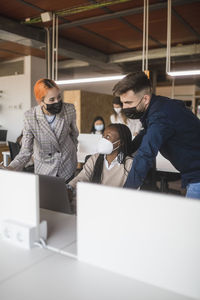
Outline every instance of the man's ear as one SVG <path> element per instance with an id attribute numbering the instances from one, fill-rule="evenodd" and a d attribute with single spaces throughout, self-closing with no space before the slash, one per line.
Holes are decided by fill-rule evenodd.
<path id="1" fill-rule="evenodd" d="M 151 97 L 150 95 L 144 95 L 143 100 L 144 98 L 144 104 L 147 105 L 150 103 Z"/>

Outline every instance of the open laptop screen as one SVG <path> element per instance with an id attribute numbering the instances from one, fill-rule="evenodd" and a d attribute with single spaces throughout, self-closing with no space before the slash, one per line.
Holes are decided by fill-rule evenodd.
<path id="1" fill-rule="evenodd" d="M 40 208 L 42 208 L 59 212 L 67 213 L 71 213 L 71 208 L 67 190 L 65 182 L 63 178 L 56 177 L 44 175 L 39 175 L 39 190 Z"/>

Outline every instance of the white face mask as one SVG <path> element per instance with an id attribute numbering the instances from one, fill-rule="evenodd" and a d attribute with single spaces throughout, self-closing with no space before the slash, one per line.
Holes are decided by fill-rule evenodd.
<path id="1" fill-rule="evenodd" d="M 121 111 L 121 108 L 114 108 L 114 110 L 118 115 Z"/>
<path id="2" fill-rule="evenodd" d="M 113 143 L 108 140 L 104 138 L 103 138 L 101 139 L 100 139 L 97 145 L 97 152 L 101 154 L 110 154 L 115 150 L 119 148 L 119 145 L 117 148 L 113 149 L 113 145 L 120 141 L 121 140 L 117 140 L 117 141 Z"/>
<path id="3" fill-rule="evenodd" d="M 102 131 L 104 129 L 104 125 L 102 124 L 98 124 L 100 125 L 96 125 L 94 126 L 96 131 Z"/>

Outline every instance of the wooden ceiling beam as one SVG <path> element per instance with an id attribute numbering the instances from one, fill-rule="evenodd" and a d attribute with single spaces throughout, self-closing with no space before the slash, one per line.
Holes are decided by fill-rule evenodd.
<path id="1" fill-rule="evenodd" d="M 1 16 L 0 19 L 0 35 L 2 40 L 9 41 L 17 43 L 35 48 L 40 49 L 46 45 L 46 37 L 45 30 L 25 25 L 12 20 Z M 98 51 L 82 45 L 68 40 L 63 38 L 59 38 L 59 55 L 62 55 L 67 58 L 69 57 L 75 59 L 79 59 L 102 68 L 107 67 L 108 56 Z M 119 69 L 116 65 L 116 69 L 120 70 Z"/>
<path id="2" fill-rule="evenodd" d="M 122 17 L 132 15 L 139 14 L 143 14 L 143 6 L 139 7 L 138 7 L 131 9 L 124 10 L 122 11 L 114 12 L 103 15 L 92 17 L 70 22 L 68 21 L 65 23 L 59 25 L 59 28 L 71 28 L 92 23 L 105 21 Z M 173 0 L 172 5 L 172 7 L 178 6 L 180 5 L 189 4 L 197 2 L 200 2 L 200 0 Z M 163 2 L 149 5 L 149 11 L 152 11 L 162 9 L 167 7 L 167 1 Z"/>
<path id="3" fill-rule="evenodd" d="M 23 4 L 24 5 L 28 6 L 32 8 L 41 11 L 39 12 L 44 12 L 45 10 L 31 3 L 24 0 L 17 0 L 18 2 Z"/>
<path id="4" fill-rule="evenodd" d="M 193 44 L 191 45 L 187 45 L 171 47 L 171 57 L 198 55 L 200 54 L 200 44 Z M 122 63 L 127 62 L 138 61 L 142 60 L 142 52 L 140 51 L 133 51 L 126 53 L 109 55 L 109 63 Z M 164 48 L 160 48 L 158 49 L 153 49 L 148 51 L 148 58 L 149 60 L 162 58 L 166 58 L 166 49 Z"/>
<path id="5" fill-rule="evenodd" d="M 172 13 L 185 27 L 195 36 L 200 40 L 200 34 L 187 22 L 186 21 L 173 7 L 172 9 Z"/>

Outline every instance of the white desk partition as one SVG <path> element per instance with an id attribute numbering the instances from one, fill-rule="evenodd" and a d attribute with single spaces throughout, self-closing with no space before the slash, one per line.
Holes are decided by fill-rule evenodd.
<path id="1" fill-rule="evenodd" d="M 158 154 L 156 158 L 156 169 L 157 171 L 170 172 L 175 173 L 179 173 L 179 172 L 171 163 L 171 162 L 164 157 L 162 156 L 160 152 L 158 152 Z"/>
<path id="2" fill-rule="evenodd" d="M 99 140 L 102 136 L 101 134 L 79 134 L 78 139 L 78 152 L 77 154 L 78 158 L 78 162 L 82 162 L 81 163 L 85 162 L 85 156 L 97 153 L 97 144 Z"/>
<path id="3" fill-rule="evenodd" d="M 115 188 L 86 183 L 78 183 L 78 209 L 77 214 L 78 220 L 77 229 L 78 237 L 77 246 L 79 260 L 101 267 L 112 271 L 183 295 L 200 299 L 200 202 L 196 200 L 187 199 L 179 197 L 136 191 L 129 189 Z"/>
<path id="4" fill-rule="evenodd" d="M 38 175 L 22 172 L 0 170 L 0 212 L 1 234 L 4 238 L 10 239 L 10 241 L 16 244 L 20 241 L 25 241 L 21 244 L 23 248 L 23 243 L 25 243 L 25 247 L 27 246 L 28 240 L 31 233 L 31 228 L 35 228 L 34 235 L 37 240 L 39 237 L 39 192 Z M 24 236 L 22 239 L 22 235 Z"/>

